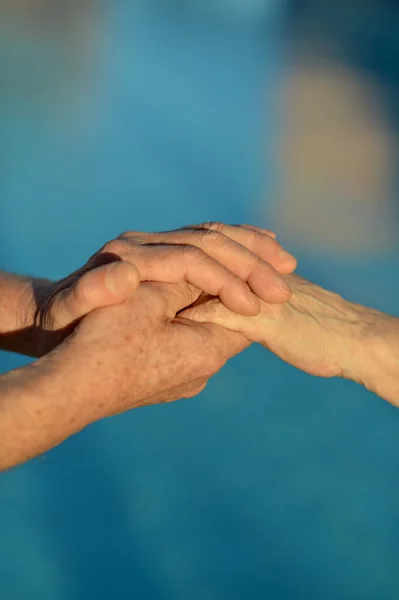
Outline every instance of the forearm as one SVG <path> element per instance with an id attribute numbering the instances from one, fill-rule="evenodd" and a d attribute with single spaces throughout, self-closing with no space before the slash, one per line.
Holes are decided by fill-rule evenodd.
<path id="1" fill-rule="evenodd" d="M 81 430 L 94 420 L 91 400 L 101 401 L 101 388 L 94 391 L 90 375 L 85 370 L 85 366 L 63 352 L 57 352 L 37 361 L 33 364 L 0 376 L 0 471 L 10 468 L 37 456 L 54 447 Z"/>
<path id="2" fill-rule="evenodd" d="M 0 350 L 4 350 L 32 356 L 37 356 L 34 322 L 34 318 L 37 305 L 42 293 L 50 282 L 42 280 L 26 277 L 22 277 L 4 272 L 0 272 Z"/>

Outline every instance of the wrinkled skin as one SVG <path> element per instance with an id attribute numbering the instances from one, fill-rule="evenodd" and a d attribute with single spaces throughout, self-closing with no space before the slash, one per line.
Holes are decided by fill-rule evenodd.
<path id="1" fill-rule="evenodd" d="M 291 365 L 312 375 L 323 377 L 342 377 L 356 381 L 394 404 L 399 406 L 399 363 L 399 320 L 375 310 L 346 301 L 341 297 L 295 275 L 287 276 L 293 295 L 288 303 L 276 305 L 261 302 L 261 313 L 253 318 L 232 313 L 215 298 L 203 295 L 194 306 L 184 311 L 181 316 L 201 322 L 213 323 L 243 334 L 251 341 L 260 343 Z"/>
<path id="2" fill-rule="evenodd" d="M 259 314 L 260 308 L 259 298 L 278 303 L 287 301 L 292 293 L 281 274 L 290 273 L 296 266 L 296 260 L 281 247 L 272 232 L 249 226 L 232 226 L 219 223 L 208 223 L 168 232 L 156 233 L 128 232 L 109 242 L 80 269 L 59 282 L 44 282 L 37 287 L 34 301 L 29 301 L 27 312 L 31 312 L 34 305 L 36 329 L 35 354 L 40 356 L 51 350 L 64 340 L 79 320 L 94 309 L 117 304 L 130 296 L 143 281 L 156 281 L 166 283 L 190 283 L 202 291 L 219 297 L 230 310 L 247 316 Z M 29 322 L 29 313 L 23 320 Z"/>

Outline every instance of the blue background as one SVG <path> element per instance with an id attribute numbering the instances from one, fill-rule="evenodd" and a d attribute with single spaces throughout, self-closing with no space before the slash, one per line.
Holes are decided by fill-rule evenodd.
<path id="1" fill-rule="evenodd" d="M 0 596 L 1 600 L 186 599 L 392 600 L 399 597 L 399 412 L 356 385 L 343 381 L 314 379 L 283 364 L 263 349 L 255 346 L 229 363 L 201 396 L 189 401 L 142 409 L 94 425 L 45 456 L 0 477 Z M 140 9 L 133 15 L 130 3 L 121 3 L 108 13 L 105 49 L 96 81 L 96 102 L 79 133 L 78 145 L 73 130 L 58 131 L 43 118 L 11 115 L 8 106 L 1 121 L 0 158 L 0 269 L 59 278 L 78 267 L 106 241 L 126 229 L 163 230 L 194 222 L 217 220 L 236 223 L 254 221 L 261 210 L 254 200 L 266 178 L 270 204 L 274 185 L 273 147 L 278 131 L 277 107 L 260 101 L 262 87 L 276 84 L 280 67 L 283 12 L 272 7 L 264 21 L 220 21 L 211 28 L 200 18 Z M 342 260 L 301 251 L 301 273 L 356 300 L 389 311 L 396 311 L 399 283 L 397 253 L 377 259 Z M 269 159 L 265 178 L 260 148 L 265 113 Z M 2 353 L 0 367 L 4 371 L 24 363 L 22 358 Z"/>

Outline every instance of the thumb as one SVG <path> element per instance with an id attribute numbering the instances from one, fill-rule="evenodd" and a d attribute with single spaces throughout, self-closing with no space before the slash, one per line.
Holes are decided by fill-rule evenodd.
<path id="1" fill-rule="evenodd" d="M 127 262 L 120 261 L 104 265 L 89 271 L 82 275 L 72 284 L 55 295 L 50 307 L 49 321 L 53 329 L 64 328 L 82 318 L 93 310 L 119 303 L 127 299 L 140 285 L 140 276 L 135 266 Z"/>

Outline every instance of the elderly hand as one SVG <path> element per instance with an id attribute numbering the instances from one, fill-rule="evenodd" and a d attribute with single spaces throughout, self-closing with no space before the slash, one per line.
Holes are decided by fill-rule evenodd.
<path id="1" fill-rule="evenodd" d="M 215 298 L 201 297 L 195 306 L 183 312 L 180 316 L 200 322 L 213 323 L 244 334 L 249 340 L 260 343 L 288 363 L 310 374 L 323 377 L 344 377 L 358 382 L 394 404 L 399 404 L 399 320 L 369 308 L 346 301 L 341 297 L 295 275 L 291 275 L 286 278 L 292 288 L 292 296 L 289 302 L 281 305 L 274 305 L 262 302 L 261 314 L 253 317 L 246 317 L 232 313 Z"/>
<path id="2" fill-rule="evenodd" d="M 219 297 L 226 307 L 237 313 L 245 315 L 257 315 L 260 310 L 259 298 L 274 303 L 286 302 L 290 297 L 290 289 L 280 274 L 291 273 L 296 266 L 296 260 L 281 247 L 273 233 L 250 226 L 232 226 L 215 223 L 210 223 L 162 233 L 146 233 L 132 232 L 124 234 L 107 244 L 89 260 L 83 268 L 59 282 L 42 285 L 37 291 L 37 320 L 35 351 L 36 355 L 43 355 L 62 341 L 79 319 L 95 309 L 121 302 L 134 292 L 141 281 L 156 281 L 168 283 L 189 282 L 204 292 Z"/>
<path id="3" fill-rule="evenodd" d="M 139 406 L 170 401 L 195 395 L 204 388 L 209 378 L 218 372 L 227 360 L 249 346 L 250 342 L 242 334 L 226 330 L 214 324 L 204 324 L 179 318 L 178 314 L 198 298 L 201 292 L 189 284 L 167 284 L 143 283 L 131 298 L 121 304 L 96 310 L 84 318 L 69 338 L 59 347 L 62 354 L 70 357 L 70 364 L 83 367 L 80 385 L 97 386 L 103 399 L 101 406 L 93 399 L 94 418 L 102 418 Z"/>
<path id="4" fill-rule="evenodd" d="M 54 350 L 31 365 L 0 377 L 0 470 L 8 468 L 48 450 L 93 422 L 138 407 L 193 396 L 201 391 L 210 377 L 219 371 L 228 359 L 245 349 L 251 343 L 242 335 L 211 324 L 202 324 L 180 319 L 177 314 L 198 298 L 200 291 L 188 284 L 165 284 L 143 283 L 129 299 L 117 305 L 98 309 L 86 316 L 67 339 Z"/>

